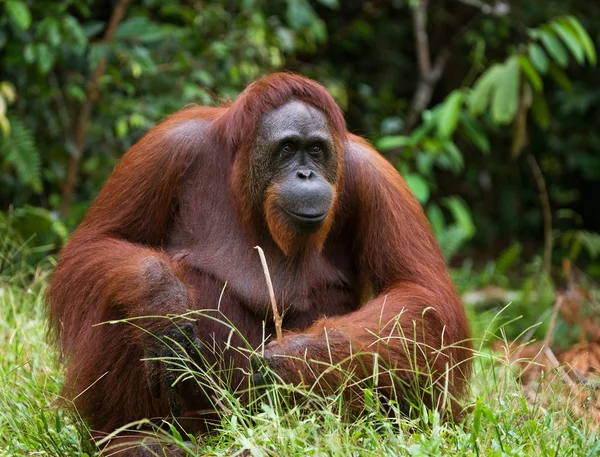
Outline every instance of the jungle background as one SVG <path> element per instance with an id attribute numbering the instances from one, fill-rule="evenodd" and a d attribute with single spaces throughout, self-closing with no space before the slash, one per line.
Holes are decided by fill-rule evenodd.
<path id="1" fill-rule="evenodd" d="M 47 448 L 48 425 L 40 425 L 39 442 L 23 440 L 18 433 L 40 408 L 44 410 L 60 382 L 60 370 L 36 353 L 46 344 L 43 335 L 43 291 L 59 251 L 83 216 L 118 160 L 142 135 L 168 115 L 189 104 L 215 104 L 234 99 L 248 83 L 262 75 L 281 70 L 296 72 L 324 83 L 345 112 L 349 131 L 367 137 L 399 170 L 423 206 L 452 269 L 452 273 L 470 314 L 475 337 L 493 336 L 481 348 L 503 351 L 508 362 L 520 363 L 525 349 L 548 371 L 555 370 L 571 390 L 594 379 L 600 364 L 597 282 L 600 274 L 600 73 L 596 52 L 600 44 L 600 3 L 588 0 L 368 0 L 206 0 L 0 0 L 0 296 L 3 301 L 2 331 L 9 342 L 0 354 L 3 382 L 14 389 L 1 400 L 12 413 L 0 413 L 0 429 L 11 430 L 15 439 L 0 438 L 11 452 Z M 597 421 L 598 398 L 586 394 L 586 409 Z M 538 378 L 538 365 L 532 376 L 522 376 L 524 396 L 532 397 L 527 385 Z M 25 343 L 20 339 L 30 324 L 36 337 Z M 41 375 L 53 378 L 46 391 L 39 386 Z M 20 420 L 13 409 L 23 401 L 25 410 Z M 32 384 L 42 395 L 26 400 Z M 18 370 L 28 365 L 25 386 Z M 480 403 L 480 415 L 494 415 Z"/>

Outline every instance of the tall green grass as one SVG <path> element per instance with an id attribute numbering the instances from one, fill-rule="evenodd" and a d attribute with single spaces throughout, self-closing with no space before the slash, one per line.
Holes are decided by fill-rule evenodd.
<path id="1" fill-rule="evenodd" d="M 0 455 L 77 455 L 92 454 L 94 449 L 83 426 L 64 411 L 54 407 L 61 384 L 61 373 L 57 363 L 56 353 L 46 342 L 43 295 L 48 274 L 38 269 L 32 276 L 15 274 L 13 281 L 0 283 Z"/>
<path id="2" fill-rule="evenodd" d="M 244 450 L 255 456 L 476 456 L 600 456 L 600 436 L 589 417 L 574 415 L 559 381 L 541 384 L 534 398 L 526 399 L 512 367 L 499 356 L 476 344 L 480 349 L 475 358 L 475 367 L 469 400 L 471 407 L 462 424 L 443 423 L 437 413 L 423 409 L 410 419 L 403 416 L 395 405 L 382 405 L 374 391 L 366 391 L 365 413 L 357 418 L 348 418 L 341 395 L 320 396 L 317 391 L 303 390 L 294 392 L 302 401 L 288 403 L 288 386 L 268 388 L 250 405 L 242 404 L 210 371 L 203 373 L 176 359 L 169 362 L 183 376 L 193 376 L 199 382 L 216 391 L 217 407 L 221 413 L 216 432 L 209 436 L 193 437 L 180 435 L 175 426 L 149 432 L 166 445 L 174 446 L 193 455 L 248 455 Z M 97 451 L 90 441 L 89 429 L 76 415 L 55 407 L 62 377 L 55 350 L 47 344 L 43 300 L 49 269 L 26 270 L 22 267 L 2 276 L 0 289 L 0 456 L 27 455 L 94 455 Z"/>

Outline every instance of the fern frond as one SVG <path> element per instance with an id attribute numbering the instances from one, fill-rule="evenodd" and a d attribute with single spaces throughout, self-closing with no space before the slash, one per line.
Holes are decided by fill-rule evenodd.
<path id="1" fill-rule="evenodd" d="M 496 273 L 500 275 L 504 275 L 508 270 L 511 267 L 515 265 L 521 255 L 522 249 L 521 245 L 518 243 L 514 243 L 514 244 L 504 251 L 503 251 L 499 257 L 496 261 Z"/>
<path id="2" fill-rule="evenodd" d="M 470 238 L 460 225 L 454 224 L 447 227 L 443 232 L 438 235 L 438 241 L 441 249 L 447 261 L 450 261 L 458 251 L 465 243 Z"/>
<path id="3" fill-rule="evenodd" d="M 41 179 L 41 158 L 35 143 L 33 135 L 20 119 L 14 117 L 10 117 L 11 133 L 6 137 L 2 138 L 0 145 L 0 157 L 3 167 L 12 168 L 15 172 L 18 178 L 35 192 L 41 192 L 42 188 Z"/>

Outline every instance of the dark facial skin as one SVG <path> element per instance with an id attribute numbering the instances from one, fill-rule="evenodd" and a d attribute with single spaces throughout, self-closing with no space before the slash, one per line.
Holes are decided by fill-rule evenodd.
<path id="1" fill-rule="evenodd" d="M 333 138 L 330 133 L 326 117 L 317 108 L 295 100 L 287 103 L 263 116 L 259 125 L 252 173 L 256 182 L 262 182 L 263 198 L 268 188 L 275 193 L 279 207 L 294 229 L 301 233 L 308 233 L 318 230 L 329 213 L 333 201 L 334 191 L 332 185 L 336 181 L 337 171 L 337 161 Z"/>

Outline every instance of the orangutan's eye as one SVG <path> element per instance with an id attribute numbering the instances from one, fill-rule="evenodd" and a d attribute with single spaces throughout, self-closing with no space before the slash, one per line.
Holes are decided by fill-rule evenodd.
<path id="1" fill-rule="evenodd" d="M 320 145 L 316 144 L 310 148 L 310 153 L 313 155 L 317 155 L 321 153 L 322 152 L 322 148 Z"/>
<path id="2" fill-rule="evenodd" d="M 285 159 L 289 158 L 293 156 L 295 151 L 294 147 L 292 143 L 285 143 L 281 149 L 280 152 L 280 156 Z"/>

